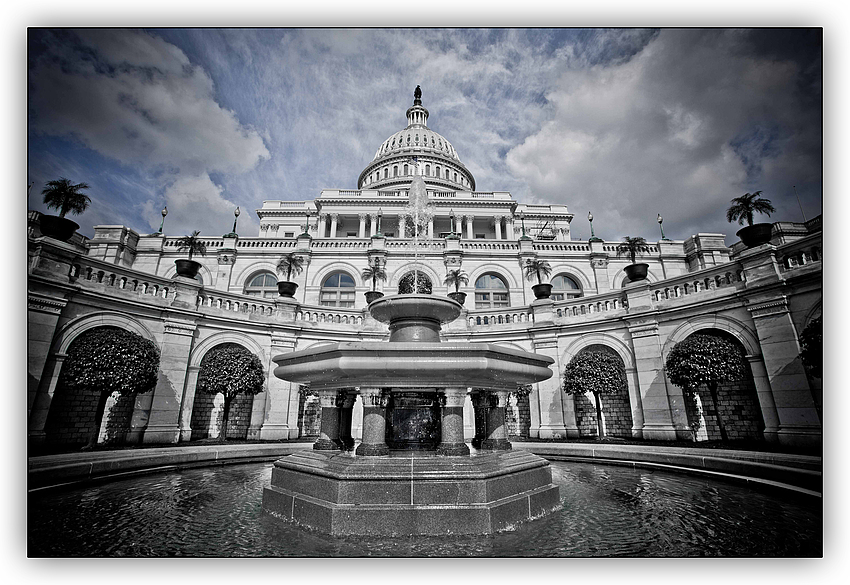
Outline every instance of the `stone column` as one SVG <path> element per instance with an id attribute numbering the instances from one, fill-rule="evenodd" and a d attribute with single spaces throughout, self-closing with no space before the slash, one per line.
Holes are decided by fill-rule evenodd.
<path id="1" fill-rule="evenodd" d="M 499 391 L 488 393 L 487 426 L 488 436 L 482 443 L 481 448 L 485 450 L 511 450 L 512 447 L 507 438 L 507 431 L 505 423 L 505 412 L 509 391 Z"/>
<path id="2" fill-rule="evenodd" d="M 475 429 L 474 436 L 471 442 L 473 447 L 477 449 L 481 449 L 482 442 L 487 438 L 487 394 L 483 391 L 478 391 L 471 394 L 474 416 L 474 425 Z"/>
<path id="3" fill-rule="evenodd" d="M 779 424 L 777 435 L 779 442 L 783 444 L 806 445 L 820 444 L 822 432 L 821 422 L 800 356 L 799 337 L 791 318 L 786 299 L 772 295 L 769 301 L 751 304 L 748 308 L 752 315 L 762 352 L 767 379 L 770 387 Z M 760 403 L 762 397 L 759 391 Z"/>
<path id="4" fill-rule="evenodd" d="M 358 237 L 362 239 L 366 237 L 365 233 L 367 214 L 363 213 L 359 213 L 359 233 Z"/>
<path id="5" fill-rule="evenodd" d="M 464 440 L 463 407 L 466 397 L 466 387 L 446 388 L 440 392 L 440 402 L 442 407 L 441 416 L 441 442 L 437 449 L 437 453 L 441 455 L 454 456 L 469 455 L 469 449 Z"/>
<path id="6" fill-rule="evenodd" d="M 340 404 L 338 390 L 318 390 L 321 413 L 320 430 L 319 437 L 313 445 L 313 450 L 338 450 L 341 444 L 339 434 Z"/>
<path id="7" fill-rule="evenodd" d="M 351 450 L 354 445 L 354 440 L 352 433 L 353 408 L 356 400 L 356 393 L 352 392 L 344 391 L 340 393 L 341 408 L 339 419 L 339 435 L 342 446 L 346 450 Z"/>
<path id="8" fill-rule="evenodd" d="M 467 239 L 474 239 L 474 231 L 473 227 L 474 215 L 466 215 L 464 218 L 466 222 L 467 232 Z"/>
<path id="9" fill-rule="evenodd" d="M 406 238 L 406 220 L 404 215 L 399 215 L 398 219 L 399 233 L 399 238 Z"/>
<path id="10" fill-rule="evenodd" d="M 511 240 L 515 238 L 515 229 L 513 217 L 507 217 L 507 215 L 505 219 L 506 235 L 506 239 Z"/>
<path id="11" fill-rule="evenodd" d="M 502 239 L 502 231 L 501 226 L 502 216 L 497 216 L 493 218 L 493 222 L 495 229 L 495 237 L 498 241 Z"/>
<path id="12" fill-rule="evenodd" d="M 562 368 L 559 360 L 557 338 L 548 334 L 537 334 L 533 342 L 533 352 L 553 358 L 554 362 L 550 367 L 553 373 L 552 377 L 536 384 L 540 415 L 537 436 L 542 439 L 562 438 L 579 435 L 574 423 L 572 428 L 566 427 L 565 414 L 567 407 L 563 404 L 567 401 L 561 385 Z M 538 303 L 543 301 L 535 301 L 532 305 L 532 310 L 537 310 Z M 534 327 L 538 326 L 536 313 Z M 540 326 L 547 327 L 542 322 Z M 550 299 L 545 302 L 551 304 Z"/>
<path id="13" fill-rule="evenodd" d="M 298 386 L 278 378 L 273 374 L 277 364 L 271 360 L 276 356 L 294 351 L 296 339 L 273 333 L 271 339 L 271 344 L 266 367 L 267 371 L 266 391 L 261 395 L 264 399 L 264 413 L 263 422 L 259 432 L 259 439 L 266 440 L 294 439 L 298 437 L 298 409 L 299 399 Z"/>
<path id="14" fill-rule="evenodd" d="M 46 439 L 44 430 L 52 400 L 55 393 L 63 363 L 67 355 L 56 353 L 43 371 L 39 386 L 39 390 L 31 408 L 28 427 L 28 436 L 31 441 L 38 443 L 42 442 Z"/>
<path id="15" fill-rule="evenodd" d="M 318 237 L 323 239 L 326 235 L 327 214 L 320 214 L 318 220 Z"/>
<path id="16" fill-rule="evenodd" d="M 32 412 L 40 388 L 46 388 L 43 378 L 49 383 L 50 375 L 45 368 L 61 313 L 67 303 L 66 299 L 30 291 L 28 295 L 28 322 L 27 351 L 27 388 L 28 414 Z M 55 375 L 58 376 L 59 369 L 55 368 Z M 49 409 L 49 398 L 46 405 Z M 55 389 L 55 380 L 52 385 Z"/>
<path id="17" fill-rule="evenodd" d="M 434 219 L 432 216 L 430 219 L 429 217 L 428 230 L 428 237 L 429 239 L 433 239 L 434 235 Z"/>
<path id="18" fill-rule="evenodd" d="M 186 389 L 184 393 L 181 406 L 179 431 L 180 435 L 179 442 L 185 442 L 191 440 L 191 418 L 196 388 L 200 367 L 198 366 L 189 366 L 187 370 L 187 376 Z"/>
<path id="19" fill-rule="evenodd" d="M 335 213 L 331 215 L 331 222 L 330 235 L 329 237 L 333 238 L 337 238 L 337 228 L 339 215 Z"/>
<path id="20" fill-rule="evenodd" d="M 381 388 L 361 388 L 361 395 L 364 409 L 363 422 L 362 441 L 356 450 L 356 455 L 367 456 L 380 456 L 389 454 L 389 449 L 386 443 L 386 409 L 388 398 Z"/>
<path id="21" fill-rule="evenodd" d="M 193 321 L 170 318 L 165 321 L 162 342 L 160 349 L 161 355 L 160 368 L 157 382 L 153 395 L 149 421 L 143 437 L 143 443 L 177 443 L 180 437 L 180 426 L 181 408 L 186 382 L 189 358 L 193 344 L 196 325 Z"/>
<path id="22" fill-rule="evenodd" d="M 763 420 L 765 425 L 763 435 L 768 442 L 778 442 L 779 420 L 775 403 L 765 367 L 763 362 L 761 356 L 747 356 L 754 382 Z"/>

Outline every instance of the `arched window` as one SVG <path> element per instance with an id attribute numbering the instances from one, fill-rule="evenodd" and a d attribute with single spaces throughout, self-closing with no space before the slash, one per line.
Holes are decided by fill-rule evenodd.
<path id="1" fill-rule="evenodd" d="M 397 165 L 393 167 L 393 177 L 397 177 L 398 175 L 398 167 Z"/>
<path id="2" fill-rule="evenodd" d="M 485 274 L 477 279 L 475 283 L 475 305 L 476 309 L 491 308 L 501 308 L 510 306 L 508 287 L 502 278 L 494 274 Z"/>
<path id="3" fill-rule="evenodd" d="M 454 182 L 457 182 L 458 179 L 457 174 L 458 173 L 454 173 Z"/>
<path id="4" fill-rule="evenodd" d="M 427 164 L 425 166 L 425 174 L 426 176 L 430 176 L 431 174 L 430 166 L 431 165 Z"/>
<path id="5" fill-rule="evenodd" d="M 408 166 L 406 163 L 403 168 L 403 175 L 406 176 L 410 173 L 409 172 Z"/>
<path id="6" fill-rule="evenodd" d="M 449 180 L 450 176 L 450 172 L 449 169 L 446 169 L 445 172 L 445 179 L 448 180 Z"/>
<path id="7" fill-rule="evenodd" d="M 384 178 L 385 180 L 388 176 L 388 168 L 384 168 Z"/>
<path id="8" fill-rule="evenodd" d="M 322 306 L 343 307 L 353 307 L 355 302 L 355 283 L 352 277 L 346 273 L 342 272 L 337 272 L 326 278 L 322 285 L 320 296 L 320 303 Z"/>
<path id="9" fill-rule="evenodd" d="M 399 294 L 412 294 L 415 292 L 421 294 L 431 294 L 433 287 L 431 280 L 426 274 L 420 271 L 415 272 L 413 271 L 408 273 L 399 280 L 398 290 Z M 414 277 L 416 277 L 417 286 L 414 289 Z"/>
<path id="10" fill-rule="evenodd" d="M 561 274 L 551 280 L 552 288 L 552 293 L 550 298 L 554 301 L 558 301 L 571 298 L 575 298 L 583 296 L 581 288 L 577 281 L 573 278 L 569 276 Z"/>
<path id="11" fill-rule="evenodd" d="M 247 295 L 268 298 L 273 298 L 278 296 L 277 281 L 276 275 L 270 272 L 261 272 L 250 279 L 245 286 L 244 293 Z"/>

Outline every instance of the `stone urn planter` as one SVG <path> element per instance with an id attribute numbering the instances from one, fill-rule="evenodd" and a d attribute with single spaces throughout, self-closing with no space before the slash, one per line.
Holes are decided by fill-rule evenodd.
<path id="1" fill-rule="evenodd" d="M 296 283 L 289 281 L 278 281 L 277 285 L 280 296 L 292 298 L 297 290 L 298 286 Z"/>
<path id="2" fill-rule="evenodd" d="M 370 304 L 376 300 L 384 296 L 383 292 L 375 291 L 367 291 L 365 294 L 367 304 Z"/>
<path id="3" fill-rule="evenodd" d="M 626 266 L 624 269 L 628 279 L 632 282 L 634 282 L 646 279 L 648 270 L 648 264 L 644 263 L 636 263 Z"/>
<path id="4" fill-rule="evenodd" d="M 63 217 L 48 215 L 42 215 L 39 221 L 42 234 L 55 239 L 63 241 L 68 241 L 73 235 L 79 227 L 78 223 Z"/>
<path id="5" fill-rule="evenodd" d="M 461 292 L 448 293 L 448 297 L 454 300 L 460 304 L 464 305 L 467 293 Z"/>
<path id="6" fill-rule="evenodd" d="M 749 248 L 758 246 L 769 242 L 771 238 L 773 223 L 759 223 L 741 228 L 736 234 L 744 245 Z"/>
<path id="7" fill-rule="evenodd" d="M 543 283 L 532 286 L 532 290 L 537 300 L 550 298 L 552 287 L 552 285 L 548 283 Z"/>
<path id="8" fill-rule="evenodd" d="M 200 268 L 200 263 L 193 260 L 183 259 L 179 259 L 175 261 L 177 275 L 179 276 L 194 279 L 197 275 Z"/>

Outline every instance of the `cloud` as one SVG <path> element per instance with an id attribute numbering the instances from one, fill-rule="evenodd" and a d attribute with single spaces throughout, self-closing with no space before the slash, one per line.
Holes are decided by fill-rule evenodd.
<path id="1" fill-rule="evenodd" d="M 507 154 L 508 169 L 527 182 L 536 200 L 567 204 L 580 219 L 589 210 L 594 211 L 596 232 L 613 239 L 628 234 L 657 238 L 656 213 L 661 211 L 670 232 L 684 238 L 698 230 L 732 233 L 722 214 L 731 197 L 762 188 L 767 196 L 791 190 L 777 169 L 793 165 L 806 180 L 817 181 L 820 167 L 819 112 L 803 108 L 797 86 L 801 72 L 794 61 L 763 58 L 748 50 L 746 37 L 739 31 L 698 31 L 664 30 L 628 60 L 564 71 L 545 97 L 554 105 L 554 116 Z M 577 221 L 573 232 L 590 232 Z"/>
<path id="2" fill-rule="evenodd" d="M 221 191 L 213 188 L 209 173 L 240 174 L 252 169 L 271 156 L 257 129 L 240 123 L 234 112 L 220 106 L 216 100 L 213 80 L 201 67 L 192 64 L 183 51 L 174 45 L 146 32 L 116 29 L 88 29 L 76 31 L 40 31 L 31 45 L 29 79 L 31 91 L 29 104 L 31 131 L 54 136 L 72 136 L 94 151 L 130 166 L 141 166 L 158 175 L 166 202 L 176 213 L 169 223 L 190 229 L 190 224 L 198 219 L 197 212 L 184 216 L 181 211 L 188 209 L 187 203 L 176 199 L 182 195 L 173 185 L 191 185 L 191 201 L 208 205 L 215 210 L 224 200 Z M 151 217 L 151 227 L 157 227 L 158 216 Z"/>

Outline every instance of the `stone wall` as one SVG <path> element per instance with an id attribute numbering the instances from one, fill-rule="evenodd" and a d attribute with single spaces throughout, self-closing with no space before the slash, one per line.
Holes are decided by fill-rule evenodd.
<path id="1" fill-rule="evenodd" d="M 204 393 L 197 393 L 195 397 L 191 420 L 192 440 L 204 439 L 219 436 L 223 417 L 223 405 L 222 398 L 218 398 L 219 405 L 215 403 L 218 395 L 212 395 Z M 231 404 L 226 438 L 233 439 L 245 439 L 247 436 L 254 396 L 241 394 L 234 398 Z"/>
<path id="2" fill-rule="evenodd" d="M 512 394 L 510 397 L 510 403 L 506 411 L 506 422 L 509 439 L 529 439 L 531 422 L 530 415 L 530 403 L 528 395 L 522 396 L 517 396 Z"/>
<path id="3" fill-rule="evenodd" d="M 299 437 L 311 438 L 319 436 L 321 417 L 321 410 L 317 396 L 306 396 L 302 394 L 299 400 L 299 410 L 298 421 Z"/>
<path id="4" fill-rule="evenodd" d="M 754 384 L 751 378 L 742 382 L 719 385 L 717 392 L 718 406 L 714 404 L 710 392 L 706 386 L 702 386 L 697 390 L 702 407 L 702 427 L 697 435 L 697 440 L 720 441 L 721 437 L 717 419 L 718 409 L 728 440 L 761 439 L 764 426 Z M 699 416 L 694 401 L 686 400 L 686 408 L 689 424 Z"/>
<path id="5" fill-rule="evenodd" d="M 606 436 L 628 438 L 632 438 L 632 429 L 633 423 L 630 404 L 627 392 L 611 395 L 602 395 L 601 403 Z M 581 437 L 597 437 L 597 432 L 595 400 L 592 393 L 574 395 L 576 422 Z"/>

